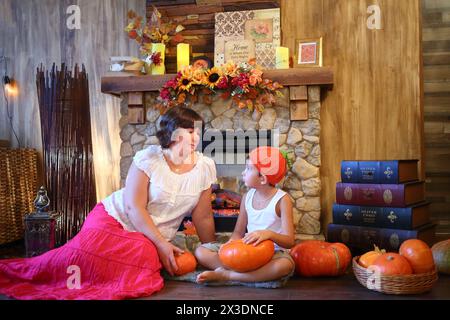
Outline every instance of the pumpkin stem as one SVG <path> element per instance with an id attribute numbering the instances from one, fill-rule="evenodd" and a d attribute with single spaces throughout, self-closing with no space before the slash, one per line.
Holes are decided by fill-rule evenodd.
<path id="1" fill-rule="evenodd" d="M 374 244 L 374 251 L 378 253 L 386 253 L 386 250 L 385 249 L 381 249 L 381 251 L 378 246 Z"/>

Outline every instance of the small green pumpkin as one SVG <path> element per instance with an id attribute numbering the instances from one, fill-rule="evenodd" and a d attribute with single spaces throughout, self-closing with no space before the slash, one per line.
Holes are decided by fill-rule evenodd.
<path id="1" fill-rule="evenodd" d="M 433 254 L 433 258 L 439 272 L 442 273 L 446 274 L 450 274 L 450 239 L 442 241 L 441 241 L 433 245 L 431 249 Z"/>

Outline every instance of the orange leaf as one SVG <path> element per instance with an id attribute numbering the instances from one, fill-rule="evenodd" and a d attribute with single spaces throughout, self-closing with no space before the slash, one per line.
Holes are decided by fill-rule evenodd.
<path id="1" fill-rule="evenodd" d="M 181 93 L 178 97 L 177 102 L 180 104 L 184 103 L 186 99 L 186 95 L 185 93 Z"/>
<path id="2" fill-rule="evenodd" d="M 195 235 L 197 234 L 196 229 L 192 222 L 191 221 L 187 221 L 183 223 L 184 227 L 183 233 L 186 235 Z"/>
<path id="3" fill-rule="evenodd" d="M 136 17 L 136 13 L 132 10 L 129 10 L 127 14 L 128 19 L 132 19 Z"/>

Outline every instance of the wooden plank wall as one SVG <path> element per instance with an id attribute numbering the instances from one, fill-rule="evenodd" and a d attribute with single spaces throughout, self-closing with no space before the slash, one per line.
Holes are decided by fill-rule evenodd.
<path id="1" fill-rule="evenodd" d="M 439 221 L 436 234 L 441 238 L 445 239 L 450 237 L 450 0 L 423 0 L 423 46 L 424 68 L 424 105 L 425 127 L 425 171 L 427 179 L 427 199 L 432 202 L 431 209 L 433 218 Z"/>
<path id="2" fill-rule="evenodd" d="M 108 70 L 110 55 L 138 55 L 137 45 L 128 39 L 123 29 L 126 24 L 126 14 L 128 9 L 133 9 L 143 15 L 145 14 L 145 0 L 104 0 L 100 1 L 80 0 L 45 0 L 33 1 L 1 0 L 0 5 L 0 55 L 5 54 L 8 58 L 8 72 L 17 79 L 20 90 L 19 96 L 13 99 L 10 107 L 14 126 L 18 134 L 22 147 L 41 149 L 41 135 L 35 79 L 37 65 L 42 64 L 49 69 L 53 62 L 59 63 L 64 62 L 70 67 L 77 63 L 84 63 L 89 77 L 92 129 L 97 189 L 97 198 L 100 200 L 118 188 L 120 184 L 119 176 L 120 140 L 119 134 L 120 100 L 100 92 L 100 77 Z M 2 96 L 0 100 L 0 139 L 10 140 L 12 146 L 17 147 L 17 143 L 13 137 L 6 115 L 5 101 Z M 66 27 L 67 7 L 73 4 L 79 5 L 81 14 L 81 30 L 70 30 Z M 4 73 L 3 63 L 0 67 L 0 74 Z"/>
<path id="3" fill-rule="evenodd" d="M 292 55 L 295 45 L 295 39 L 323 36 L 324 58 L 324 65 L 332 67 L 335 74 L 334 89 L 326 93 L 321 114 L 322 130 L 321 134 L 322 160 L 321 167 L 322 189 L 322 223 L 325 228 L 332 220 L 331 207 L 335 199 L 335 185 L 340 179 L 340 161 L 346 159 L 391 159 L 414 158 L 422 159 L 423 138 L 423 108 L 421 102 L 421 53 L 420 0 L 351 0 L 347 1 L 335 0 L 282 0 L 282 44 L 289 47 Z M 381 30 L 371 30 L 367 28 L 367 7 L 377 3 L 381 10 Z"/>

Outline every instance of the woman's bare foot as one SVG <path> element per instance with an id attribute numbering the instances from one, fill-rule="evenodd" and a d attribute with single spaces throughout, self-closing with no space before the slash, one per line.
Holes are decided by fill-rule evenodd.
<path id="1" fill-rule="evenodd" d="M 198 282 L 196 283 L 215 282 L 228 281 L 229 279 L 229 273 L 231 272 L 221 267 L 220 267 L 218 268 L 217 268 L 213 271 L 205 271 L 198 275 L 196 280 Z"/>

